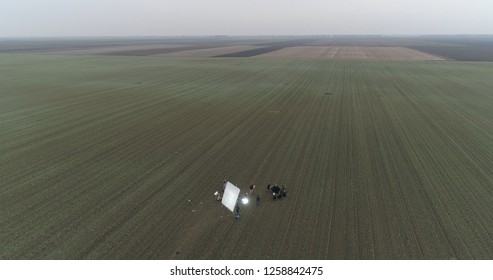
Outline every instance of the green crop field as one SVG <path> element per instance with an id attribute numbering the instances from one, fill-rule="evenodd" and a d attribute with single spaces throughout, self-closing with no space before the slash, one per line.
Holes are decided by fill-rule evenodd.
<path id="1" fill-rule="evenodd" d="M 285 58 L 187 58 L 78 55 L 0 54 L 0 259 L 493 259 L 493 64 L 449 61 L 418 62 L 345 61 Z M 213 193 L 221 189 L 224 178 L 246 191 L 254 183 L 261 198 L 260 205 L 241 206 L 241 220 L 235 220 L 230 212 L 214 199 Z M 285 199 L 274 202 L 266 188 L 268 183 L 285 185 L 289 193 Z"/>

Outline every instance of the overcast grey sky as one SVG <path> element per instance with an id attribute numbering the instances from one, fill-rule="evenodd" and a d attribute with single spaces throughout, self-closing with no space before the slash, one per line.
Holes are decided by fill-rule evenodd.
<path id="1" fill-rule="evenodd" d="M 21 36 L 71 36 L 196 35 L 279 35 L 356 34 L 493 34 L 493 0 L 295 0 L 0 0 L 0 37 Z"/>

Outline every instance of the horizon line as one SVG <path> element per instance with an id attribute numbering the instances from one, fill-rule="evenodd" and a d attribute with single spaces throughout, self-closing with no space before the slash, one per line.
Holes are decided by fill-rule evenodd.
<path id="1" fill-rule="evenodd" d="M 464 36 L 469 37 L 493 37 L 493 33 L 458 33 L 414 34 L 400 34 L 395 34 L 298 34 L 282 35 L 278 34 L 258 35 L 235 35 L 221 34 L 199 35 L 56 35 L 54 36 L 50 35 L 28 36 L 19 35 L 11 36 L 0 36 L 0 39 L 21 38 L 182 38 L 213 37 L 233 37 L 231 38 L 238 37 L 326 37 L 330 38 L 345 37 L 431 37 L 435 36 L 442 37 Z"/>

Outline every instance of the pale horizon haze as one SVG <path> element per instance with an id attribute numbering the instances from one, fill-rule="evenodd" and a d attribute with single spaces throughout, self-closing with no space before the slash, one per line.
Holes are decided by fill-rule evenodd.
<path id="1" fill-rule="evenodd" d="M 145 0 L 133 1 L 111 0 L 76 0 L 72 1 L 60 0 L 2 0 L 0 4 L 0 37 L 47 37 L 70 36 L 197 36 L 218 35 L 243 36 L 266 35 L 403 35 L 444 34 L 493 34 L 493 0 L 378 0 L 374 1 L 352 0 L 337 1 L 309 0 L 179 0 Z"/>

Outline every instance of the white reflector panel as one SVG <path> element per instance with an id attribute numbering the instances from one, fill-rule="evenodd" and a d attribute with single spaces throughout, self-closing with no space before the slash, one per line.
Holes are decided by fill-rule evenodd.
<path id="1" fill-rule="evenodd" d="M 222 199 L 222 204 L 226 207 L 231 211 L 234 212 L 234 210 L 238 197 L 240 193 L 240 189 L 231 183 L 227 181 L 224 193 Z"/>

